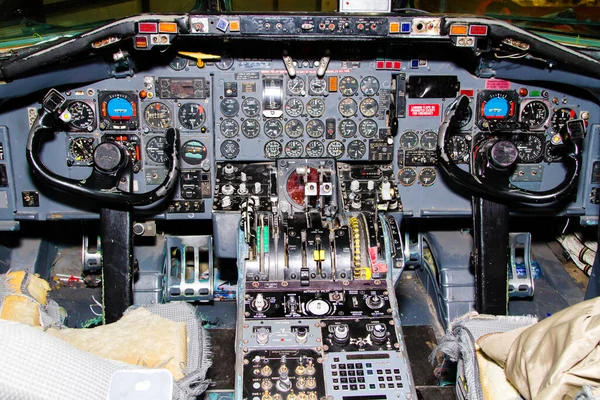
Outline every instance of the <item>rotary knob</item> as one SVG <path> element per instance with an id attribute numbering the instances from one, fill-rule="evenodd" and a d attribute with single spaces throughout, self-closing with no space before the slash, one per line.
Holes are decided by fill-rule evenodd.
<path id="1" fill-rule="evenodd" d="M 370 334 L 372 342 L 376 344 L 384 344 L 387 339 L 387 327 L 383 324 L 375 324 L 372 328 Z"/>
<path id="2" fill-rule="evenodd" d="M 258 344 L 265 345 L 269 340 L 269 330 L 265 328 L 259 328 L 256 333 L 256 340 Z"/>
<path id="3" fill-rule="evenodd" d="M 366 304 L 369 308 L 374 310 L 383 307 L 384 303 L 384 301 L 383 297 L 376 294 L 367 297 L 366 302 Z"/>
<path id="4" fill-rule="evenodd" d="M 335 325 L 334 329 L 333 330 L 333 339 L 336 344 L 343 347 L 347 345 L 349 341 L 350 338 L 349 329 L 348 325 L 344 324 L 339 324 L 341 325 Z"/>
<path id="5" fill-rule="evenodd" d="M 290 380 L 287 372 L 282 372 L 280 375 L 276 385 L 277 389 L 282 392 L 288 392 L 292 387 L 292 383 Z"/>

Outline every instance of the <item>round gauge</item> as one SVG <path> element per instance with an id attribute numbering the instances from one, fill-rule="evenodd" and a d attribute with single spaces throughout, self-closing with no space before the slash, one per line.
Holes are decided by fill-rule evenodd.
<path id="1" fill-rule="evenodd" d="M 302 78 L 296 77 L 287 81 L 287 88 L 290 94 L 301 95 L 305 93 L 306 88 L 305 86 L 305 82 Z"/>
<path id="2" fill-rule="evenodd" d="M 339 90 L 342 95 L 347 96 L 351 96 L 355 94 L 358 90 L 358 82 L 354 77 L 350 76 L 345 76 L 347 77 L 342 78 L 339 83 Z"/>
<path id="3" fill-rule="evenodd" d="M 228 159 L 232 159 L 236 158 L 239 153 L 240 148 L 238 143 L 232 140 L 226 140 L 221 144 L 220 149 L 222 156 Z"/>
<path id="4" fill-rule="evenodd" d="M 552 128 L 555 133 L 560 133 L 567 121 L 571 120 L 576 118 L 576 114 L 575 111 L 569 108 L 562 108 L 555 111 L 552 117 Z"/>
<path id="5" fill-rule="evenodd" d="M 180 71 L 184 69 L 188 66 L 188 59 L 182 57 L 176 56 L 170 61 L 169 66 L 170 68 L 176 71 Z"/>
<path id="6" fill-rule="evenodd" d="M 364 78 L 361 81 L 360 87 L 363 94 L 367 96 L 372 96 L 376 94 L 379 90 L 380 86 L 379 82 L 377 78 L 373 76 L 368 76 Z"/>
<path id="7" fill-rule="evenodd" d="M 405 131 L 400 138 L 400 145 L 403 150 L 412 150 L 416 148 L 418 144 L 419 140 L 419 139 L 416 133 L 412 131 Z"/>
<path id="8" fill-rule="evenodd" d="M 339 131 L 342 137 L 346 138 L 350 138 L 355 136 L 356 134 L 358 129 L 356 123 L 352 120 L 349 119 L 345 119 L 340 122 L 339 127 Z"/>
<path id="9" fill-rule="evenodd" d="M 194 130 L 199 128 L 203 126 L 206 120 L 206 115 L 205 110 L 200 104 L 194 103 L 186 103 L 181 106 L 178 113 L 178 119 L 181 125 L 185 128 L 190 130 Z"/>
<path id="10" fill-rule="evenodd" d="M 370 119 L 364 119 L 359 125 L 359 131 L 362 136 L 366 138 L 371 138 L 375 136 L 377 134 L 378 130 L 378 126 L 376 122 L 374 120 Z"/>
<path id="11" fill-rule="evenodd" d="M 193 165 L 197 165 L 206 159 L 207 153 L 207 149 L 205 145 L 201 142 L 197 140 L 190 140 L 185 143 L 182 147 L 181 152 L 181 156 L 183 160 L 188 164 Z"/>
<path id="12" fill-rule="evenodd" d="M 309 86 L 311 93 L 317 95 L 322 95 L 325 93 L 327 85 L 325 79 L 324 79 L 316 77 L 310 81 Z"/>
<path id="13" fill-rule="evenodd" d="M 522 123 L 523 121 L 531 129 L 545 128 L 543 127 L 548 119 L 550 110 L 546 103 L 540 100 L 534 100 L 529 102 L 522 107 L 520 119 Z"/>
<path id="14" fill-rule="evenodd" d="M 452 136 L 447 143 L 447 151 L 450 157 L 451 158 L 456 161 L 467 161 L 469 153 L 469 147 L 467 142 L 465 138 L 461 136 Z"/>
<path id="15" fill-rule="evenodd" d="M 270 119 L 265 122 L 264 127 L 264 131 L 267 137 L 271 138 L 275 138 L 281 135 L 283 131 L 283 126 L 281 122 L 278 120 Z"/>
<path id="16" fill-rule="evenodd" d="M 368 118 L 372 117 L 376 115 L 378 110 L 378 104 L 376 100 L 370 97 L 361 101 L 360 106 L 360 111 L 362 115 Z"/>
<path id="17" fill-rule="evenodd" d="M 300 141 L 296 140 L 292 140 L 285 144 L 285 153 L 287 157 L 295 158 L 297 157 L 301 157 L 303 153 L 304 149 L 303 145 Z"/>
<path id="18" fill-rule="evenodd" d="M 89 163 L 93 160 L 94 146 L 94 139 L 90 137 L 73 137 L 70 142 L 69 148 L 70 156 L 75 161 L 79 163 Z"/>
<path id="19" fill-rule="evenodd" d="M 467 126 L 471 120 L 472 118 L 473 112 L 471 107 L 467 107 L 463 109 L 461 108 L 458 112 L 458 121 L 457 123 L 459 128 L 463 128 Z"/>
<path id="20" fill-rule="evenodd" d="M 109 129 L 137 129 L 138 125 L 137 102 L 132 92 L 108 92 L 100 95 L 100 103 L 101 117 L 100 128 L 104 130 Z"/>
<path id="21" fill-rule="evenodd" d="M 303 102 L 299 99 L 295 98 L 291 98 L 286 102 L 285 109 L 287 114 L 293 117 L 297 117 L 301 115 L 304 111 L 304 107 Z"/>
<path id="22" fill-rule="evenodd" d="M 313 158 L 317 158 L 322 156 L 325 150 L 324 145 L 321 141 L 315 140 L 311 140 L 313 141 L 308 142 L 306 146 L 306 155 L 309 157 Z"/>
<path id="23" fill-rule="evenodd" d="M 513 91 L 500 91 L 486 92 L 481 96 L 480 103 L 480 113 L 482 118 L 489 120 L 508 120 L 515 116 L 516 112 L 517 104 L 514 97 L 515 96 Z"/>
<path id="24" fill-rule="evenodd" d="M 363 158 L 366 153 L 366 146 L 364 142 L 360 140 L 353 140 L 348 144 L 347 151 L 348 156 L 352 159 L 359 159 Z"/>
<path id="25" fill-rule="evenodd" d="M 437 173 L 435 169 L 431 167 L 426 167 L 421 170 L 418 175 L 418 179 L 421 185 L 426 186 L 432 186 L 435 181 L 437 177 Z"/>
<path id="26" fill-rule="evenodd" d="M 243 135 L 249 138 L 254 138 L 258 136 L 260 132 L 260 123 L 255 119 L 248 119 L 243 122 L 241 127 L 241 131 Z"/>
<path id="27" fill-rule="evenodd" d="M 563 157 L 563 155 L 559 153 L 557 148 L 549 141 L 545 142 L 544 159 L 547 162 L 555 162 L 560 161 Z"/>
<path id="28" fill-rule="evenodd" d="M 308 114 L 312 117 L 319 117 L 323 115 L 325 111 L 325 104 L 323 100 L 318 98 L 311 98 L 307 104 L 306 109 Z"/>
<path id="29" fill-rule="evenodd" d="M 145 109 L 144 114 L 144 118 L 146 122 L 151 128 L 156 129 L 166 129 L 170 126 L 172 122 L 172 118 L 170 109 L 163 103 L 159 102 L 155 102 L 148 105 Z"/>
<path id="30" fill-rule="evenodd" d="M 250 97 L 244 100 L 242 104 L 242 110 L 244 114 L 248 117 L 256 117 L 260 113 L 261 107 L 260 102 L 256 98 Z"/>
<path id="31" fill-rule="evenodd" d="M 239 109 L 239 104 L 237 100 L 232 98 L 226 98 L 221 101 L 220 108 L 222 114 L 228 117 L 232 117 L 236 115 L 238 113 Z"/>
<path id="32" fill-rule="evenodd" d="M 345 147 L 343 143 L 337 140 L 332 140 L 327 146 L 327 154 L 332 157 L 336 158 L 340 158 L 344 153 L 344 151 Z"/>
<path id="33" fill-rule="evenodd" d="M 408 167 L 400 169 L 400 170 L 398 174 L 398 180 L 401 185 L 406 186 L 410 186 L 414 184 L 416 180 L 417 176 L 416 170 L 413 168 Z"/>
<path id="34" fill-rule="evenodd" d="M 70 119 L 68 123 L 70 126 L 76 129 L 87 130 L 92 130 L 95 122 L 95 116 L 93 108 L 87 103 L 80 101 L 74 101 L 69 104 L 67 108 L 70 115 Z"/>
<path id="35" fill-rule="evenodd" d="M 292 119 L 292 120 L 287 121 L 285 125 L 285 131 L 287 135 L 291 138 L 297 138 L 302 136 L 304 128 L 302 122 L 296 119 Z"/>
<path id="36" fill-rule="evenodd" d="M 220 58 L 220 60 L 215 63 L 215 65 L 218 69 L 222 70 L 226 70 L 230 69 L 233 65 L 234 63 L 234 59 L 227 53 L 223 53 Z"/>
<path id="37" fill-rule="evenodd" d="M 220 131 L 222 135 L 228 138 L 230 138 L 235 137 L 238 133 L 239 129 L 239 125 L 235 120 L 231 119 L 226 119 L 221 122 L 220 127 Z"/>
<path id="38" fill-rule="evenodd" d="M 438 138 L 437 134 L 432 131 L 427 131 L 421 136 L 420 141 L 420 145 L 423 150 L 426 150 L 431 151 L 436 149 L 437 148 L 437 144 Z"/>
<path id="39" fill-rule="evenodd" d="M 306 131 L 309 136 L 313 138 L 317 138 L 322 136 L 325 132 L 325 127 L 324 123 L 320 120 L 311 120 L 307 123 L 306 127 Z"/>
<path id="40" fill-rule="evenodd" d="M 273 140 L 266 142 L 264 149 L 265 156 L 272 159 L 280 156 L 283 150 L 282 145 L 279 141 Z"/>
<path id="41" fill-rule="evenodd" d="M 342 100 L 341 100 L 338 106 L 338 110 L 341 115 L 347 118 L 350 117 L 354 116 L 357 112 L 358 110 L 358 106 L 355 100 L 351 98 L 346 98 Z"/>
<path id="42" fill-rule="evenodd" d="M 158 164 L 165 164 L 169 159 L 168 155 L 166 151 L 167 145 L 167 141 L 165 137 L 161 136 L 155 136 L 148 141 L 145 148 L 147 157 L 152 161 Z"/>
<path id="43" fill-rule="evenodd" d="M 516 142 L 517 147 L 518 151 L 518 155 L 521 162 L 536 162 L 543 156 L 544 152 L 544 147 L 542 139 L 538 136 L 534 135 L 528 135 L 525 140 Z"/>

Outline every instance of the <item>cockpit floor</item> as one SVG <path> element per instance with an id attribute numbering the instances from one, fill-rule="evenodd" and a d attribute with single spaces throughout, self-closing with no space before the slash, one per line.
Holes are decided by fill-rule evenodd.
<path id="1" fill-rule="evenodd" d="M 428 358 L 444 331 L 437 318 L 434 304 L 417 275 L 414 271 L 405 270 L 399 281 L 396 290 L 407 350 L 415 383 L 422 399 L 455 399 L 453 386 L 440 387 Z M 535 296 L 531 299 L 510 300 L 509 305 L 509 314 L 514 315 L 533 314 L 542 319 L 570 305 L 583 299 L 582 285 L 574 281 L 546 244 L 534 245 L 534 255 L 543 268 L 542 276 L 535 281 Z M 222 301 L 207 305 L 197 305 L 198 315 L 204 322 L 204 326 L 211 332 L 214 361 L 208 375 L 214 382 L 210 390 L 232 390 L 234 386 L 236 302 Z M 50 296 L 55 300 L 67 311 L 66 325 L 75 328 L 89 327 L 99 323 L 100 319 L 98 315 L 101 311 L 95 300 L 101 301 L 101 288 L 88 288 L 81 282 L 55 282 Z M 555 288 L 560 285 L 560 292 Z"/>

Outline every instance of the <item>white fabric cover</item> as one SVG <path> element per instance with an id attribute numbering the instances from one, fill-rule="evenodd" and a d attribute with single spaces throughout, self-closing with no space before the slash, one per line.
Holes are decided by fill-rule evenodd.
<path id="1" fill-rule="evenodd" d="M 5 400 L 83 400 L 106 400 L 112 373 L 118 370 L 141 368 L 136 366 L 101 358 L 80 350 L 31 326 L 11 321 L 0 320 L 0 399 Z"/>

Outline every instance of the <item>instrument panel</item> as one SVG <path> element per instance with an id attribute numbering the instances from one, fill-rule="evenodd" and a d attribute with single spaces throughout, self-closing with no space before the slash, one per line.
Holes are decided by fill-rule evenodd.
<path id="1" fill-rule="evenodd" d="M 548 88 L 476 77 L 453 61 L 421 58 L 392 58 L 381 47 L 375 52 L 360 45 L 352 55 L 319 50 L 290 52 L 287 60 L 294 70 L 291 75 L 285 58 L 271 56 L 272 50 L 254 58 L 237 57 L 233 48 L 222 51 L 220 60 L 205 62 L 202 68 L 182 54 L 171 53 L 164 63 L 139 72 L 125 80 L 111 79 L 61 92 L 67 99 L 60 117 L 67 140 L 49 142 L 44 150 L 46 163 L 55 171 L 71 178 L 84 178 L 89 172 L 95 147 L 106 140 L 118 141 L 126 145 L 134 166 L 134 191 L 144 192 L 156 187 L 165 177 L 168 155 L 165 135 L 168 128 L 177 128 L 180 133 L 181 172 L 178 187 L 166 205 L 156 208 L 154 217 L 169 219 L 210 219 L 215 208 L 216 167 L 232 162 L 267 162 L 290 158 L 330 158 L 342 163 L 390 165 L 406 217 L 470 216 L 470 196 L 449 185 L 438 169 L 438 129 L 449 106 L 460 93 L 469 97 L 471 106 L 460 117 L 459 130 L 450 137 L 446 144 L 450 157 L 464 169 L 469 168 L 474 150 L 488 131 L 504 131 L 518 149 L 518 162 L 510 181 L 515 185 L 532 190 L 546 190 L 560 181 L 565 169 L 556 150 L 557 135 L 566 129 L 567 122 L 574 119 L 585 120 L 588 139 L 597 128 L 593 123 L 598 116 L 597 105 L 577 95 Z M 30 175 L 21 173 L 15 181 L 14 219 L 80 218 L 90 212 L 84 204 L 75 208 L 50 196 L 42 195 Z M 583 216 L 594 212 L 590 176 L 584 176 L 575 201 L 566 206 L 562 213 Z M 36 104 L 9 112 L 4 123 L 8 132 L 25 130 Z M 22 135 L 10 135 L 10 148 L 23 148 L 25 139 Z M 584 164 L 593 157 L 590 142 L 584 143 Z M 39 197 L 35 202 L 21 201 L 23 192 Z"/>

